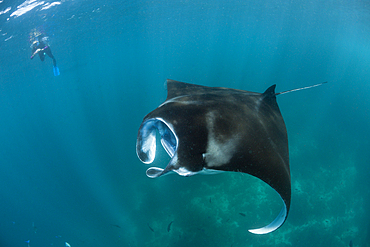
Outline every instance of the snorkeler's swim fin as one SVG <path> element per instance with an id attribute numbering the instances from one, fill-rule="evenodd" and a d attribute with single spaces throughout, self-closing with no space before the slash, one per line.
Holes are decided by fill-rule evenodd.
<path id="1" fill-rule="evenodd" d="M 60 74 L 59 68 L 57 66 L 53 66 L 53 70 L 54 76 L 59 76 Z"/>

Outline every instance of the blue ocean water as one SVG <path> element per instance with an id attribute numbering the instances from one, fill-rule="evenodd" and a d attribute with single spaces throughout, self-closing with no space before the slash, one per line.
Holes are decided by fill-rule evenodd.
<path id="1" fill-rule="evenodd" d="M 0 1 L 0 247 L 65 246 L 66 241 L 73 247 L 96 246 L 234 246 L 348 246 L 351 239 L 354 246 L 370 246 L 369 195 L 370 99 L 370 4 L 365 1 L 256 1 L 213 0 L 115 1 L 111 0 L 13 1 Z M 182 177 L 174 175 L 153 179 L 146 178 L 145 171 L 148 167 L 140 162 L 135 151 L 137 131 L 144 116 L 166 99 L 166 78 L 208 86 L 220 86 L 259 92 L 276 83 L 278 92 L 328 81 L 321 87 L 278 96 L 278 102 L 288 130 L 292 187 L 292 203 L 288 219 L 280 229 L 267 235 L 253 235 L 246 230 L 262 226 L 274 219 L 281 207 L 280 199 L 269 186 L 249 175 L 233 173 L 205 176 Z M 37 30 L 47 35 L 61 74 L 54 77 L 52 61 L 48 56 L 43 63 L 37 56 L 32 61 L 29 37 L 31 30 Z M 153 166 L 165 167 L 169 159 L 163 150 L 159 150 Z"/>

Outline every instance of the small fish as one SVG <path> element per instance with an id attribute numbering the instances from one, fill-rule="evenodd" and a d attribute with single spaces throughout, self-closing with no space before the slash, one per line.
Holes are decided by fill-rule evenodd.
<path id="1" fill-rule="evenodd" d="M 168 232 L 170 232 L 172 223 L 174 222 L 172 221 L 171 221 L 168 226 L 167 229 Z"/>
<path id="2" fill-rule="evenodd" d="M 34 223 L 33 221 L 32 223 L 32 227 L 34 231 L 34 233 L 37 233 L 37 228 Z"/>
<path id="3" fill-rule="evenodd" d="M 151 228 L 149 224 L 147 224 L 149 228 L 153 233 L 154 231 L 154 229 L 152 227 Z"/>
<path id="4" fill-rule="evenodd" d="M 118 228 L 122 228 L 120 226 L 115 224 L 111 224 L 111 226 Z"/>
<path id="5" fill-rule="evenodd" d="M 244 217 L 247 216 L 243 213 L 238 213 L 242 216 Z"/>
<path id="6" fill-rule="evenodd" d="M 353 247 L 353 242 L 354 241 L 350 240 L 349 245 L 349 247 Z"/>
<path id="7" fill-rule="evenodd" d="M 67 247 L 71 247 L 71 245 L 67 242 L 65 242 L 65 246 Z"/>
<path id="8" fill-rule="evenodd" d="M 212 202 L 211 197 L 210 196 L 209 201 L 211 204 Z"/>

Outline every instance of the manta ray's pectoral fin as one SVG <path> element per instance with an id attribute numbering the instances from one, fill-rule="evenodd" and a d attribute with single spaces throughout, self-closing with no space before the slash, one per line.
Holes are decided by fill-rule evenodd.
<path id="1" fill-rule="evenodd" d="M 256 229 L 252 229 L 248 230 L 250 232 L 256 234 L 266 234 L 276 230 L 277 229 L 284 223 L 287 217 L 287 207 L 284 201 L 283 200 L 284 204 L 283 207 L 280 212 L 278 216 L 276 217 L 274 221 L 273 221 L 268 225 L 264 227 Z"/>

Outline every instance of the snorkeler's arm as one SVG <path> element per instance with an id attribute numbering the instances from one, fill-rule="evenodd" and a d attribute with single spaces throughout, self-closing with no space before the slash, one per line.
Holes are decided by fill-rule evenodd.
<path id="1" fill-rule="evenodd" d="M 45 48 L 40 48 L 36 49 L 36 51 L 31 55 L 31 59 L 33 59 L 35 55 L 41 51 L 43 51 L 47 48 L 49 47 L 47 46 L 43 47 Z"/>
<path id="2" fill-rule="evenodd" d="M 30 58 L 33 59 L 35 55 L 39 52 L 43 50 L 44 49 L 37 49 L 31 56 Z"/>

